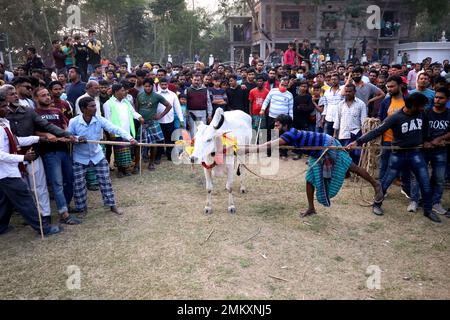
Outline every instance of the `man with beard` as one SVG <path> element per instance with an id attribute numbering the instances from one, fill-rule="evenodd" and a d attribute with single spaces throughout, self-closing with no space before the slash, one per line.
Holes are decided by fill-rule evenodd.
<path id="1" fill-rule="evenodd" d="M 275 88 L 278 88 L 280 84 L 280 83 L 277 78 L 276 71 L 277 70 L 273 68 L 271 69 L 270 69 L 268 74 L 268 78 L 264 86 L 269 91 Z"/>
<path id="2" fill-rule="evenodd" d="M 419 184 L 423 200 L 424 216 L 436 223 L 441 223 L 440 218 L 432 211 L 432 190 L 427 166 L 423 154 L 419 148 L 427 138 L 428 124 L 423 113 L 427 100 L 425 96 L 416 92 L 405 99 L 405 106 L 399 111 L 386 119 L 380 127 L 364 135 L 356 141 L 348 145 L 346 149 L 351 150 L 356 146 L 360 146 L 378 137 L 391 128 L 393 132 L 393 140 L 392 145 L 403 149 L 392 151 L 386 173 L 381 182 L 384 195 L 392 183 L 405 167 L 413 172 L 416 179 Z M 380 201 L 373 202 L 373 213 L 380 216 L 384 214 L 382 208 L 383 196 Z"/>
<path id="3" fill-rule="evenodd" d="M 308 202 L 308 209 L 300 213 L 300 217 L 305 217 L 316 214 L 316 210 L 314 204 L 314 194 L 316 191 L 317 201 L 328 208 L 331 204 L 330 200 L 337 195 L 343 184 L 347 171 L 353 172 L 371 184 L 374 189 L 375 196 L 374 197 L 375 201 L 382 201 L 383 197 L 381 186 L 376 180 L 371 177 L 367 171 L 353 163 L 348 153 L 344 150 L 329 149 L 328 151 L 322 150 L 303 150 L 301 151 L 309 156 L 308 164 L 309 169 L 306 175 L 306 190 Z M 340 142 L 327 134 L 298 130 L 292 127 L 292 118 L 287 115 L 279 115 L 275 120 L 274 128 L 279 131 L 280 135 L 279 139 L 257 146 L 248 146 L 241 148 L 247 153 L 253 153 L 272 148 L 272 146 L 281 146 L 285 145 L 297 147 L 331 147 L 329 146 L 341 147 Z"/>
<path id="4" fill-rule="evenodd" d="M 9 104 L 10 111 L 7 116 L 12 133 L 19 137 L 28 137 L 36 134 L 43 137 L 51 142 L 56 142 L 58 137 L 65 137 L 74 140 L 74 137 L 67 132 L 43 119 L 31 108 L 24 107 L 19 104 L 18 97 L 15 88 L 9 85 L 5 85 L 0 88 L 0 95 L 5 96 Z M 31 189 L 33 185 L 33 175 L 36 177 L 36 187 L 39 198 L 39 204 L 43 218 L 49 225 L 51 222 L 51 210 L 44 167 L 42 159 L 39 155 L 39 145 L 35 144 L 31 147 L 35 150 L 37 158 L 34 162 L 34 174 L 31 165 L 27 165 L 27 181 Z M 31 148 L 29 147 L 21 149 L 21 153 L 24 154 Z"/>
<path id="5" fill-rule="evenodd" d="M 25 107 L 27 107 L 33 109 L 35 108 L 35 104 L 33 100 L 32 99 L 33 87 L 31 83 L 31 79 L 27 77 L 18 77 L 13 81 L 13 85 L 15 86 L 19 99 L 19 104 Z"/>
<path id="6" fill-rule="evenodd" d="M 41 143 L 40 148 L 40 153 L 43 159 L 46 176 L 52 188 L 54 197 L 60 217 L 60 223 L 71 225 L 76 225 L 82 222 L 69 214 L 69 205 L 73 196 L 73 182 L 72 159 L 69 153 L 69 147 L 66 142 L 61 140 L 55 143 Z M 34 98 L 36 102 L 36 113 L 46 120 L 50 123 L 66 131 L 68 124 L 67 119 L 59 109 L 52 107 L 52 99 L 47 89 L 43 88 L 37 88 L 34 93 Z"/>
<path id="7" fill-rule="evenodd" d="M 24 217 L 27 223 L 36 231 L 40 232 L 40 224 L 38 218 L 38 211 L 29 188 L 22 178 L 26 171 L 24 166 L 24 162 L 30 163 L 37 158 L 33 150 L 29 150 L 22 155 L 19 152 L 21 147 L 27 146 L 38 142 L 41 138 L 36 136 L 22 137 L 15 137 L 10 128 L 10 124 L 6 117 L 10 111 L 8 102 L 5 95 L 0 94 L 0 236 L 12 230 L 12 228 L 9 224 L 13 211 L 13 207 Z M 57 226 L 52 226 L 44 221 L 42 229 L 44 235 L 52 235 L 60 232 L 62 230 Z M 15 92 L 9 90 L 8 94 L 12 94 L 11 97 L 15 96 Z"/>

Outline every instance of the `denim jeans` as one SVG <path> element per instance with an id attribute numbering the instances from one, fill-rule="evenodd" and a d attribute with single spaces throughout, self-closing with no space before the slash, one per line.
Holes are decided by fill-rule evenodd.
<path id="1" fill-rule="evenodd" d="M 14 208 L 21 214 L 29 225 L 35 230 L 39 232 L 40 228 L 40 225 L 38 217 L 39 214 L 31 193 L 30 190 L 22 178 L 5 178 L 0 180 L 0 234 L 7 231 Z M 50 226 L 44 222 L 43 229 L 44 234 L 48 233 Z"/>
<path id="2" fill-rule="evenodd" d="M 431 180 L 431 185 L 432 195 L 431 197 L 432 205 L 440 204 L 444 189 L 447 161 L 447 154 L 446 150 L 432 150 L 434 151 L 429 151 L 424 154 L 425 164 L 426 162 L 426 168 L 428 168 L 428 164 L 431 164 L 432 171 Z M 416 179 L 411 180 L 411 199 L 416 202 L 418 202 L 420 198 L 420 189 Z"/>
<path id="3" fill-rule="evenodd" d="M 417 150 L 401 152 L 392 152 L 390 156 L 388 167 L 386 173 L 381 181 L 384 194 L 391 184 L 404 169 L 411 170 L 416 178 L 417 182 L 418 182 L 423 199 L 424 212 L 431 212 L 432 208 L 432 202 L 431 198 L 432 192 L 427 166 L 423 154 Z"/>
<path id="4" fill-rule="evenodd" d="M 48 153 L 43 156 L 45 168 L 48 180 L 52 187 L 56 204 L 60 215 L 68 211 L 68 206 L 73 198 L 73 173 L 72 160 L 68 152 L 59 151 L 57 152 L 52 152 Z"/>

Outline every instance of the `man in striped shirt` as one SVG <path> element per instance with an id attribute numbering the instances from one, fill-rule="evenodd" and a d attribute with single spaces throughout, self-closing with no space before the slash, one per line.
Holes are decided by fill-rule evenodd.
<path id="1" fill-rule="evenodd" d="M 259 152 L 260 149 L 270 148 L 277 145 L 281 146 L 286 145 L 292 146 L 300 148 L 307 147 L 323 147 L 316 150 L 306 149 L 301 151 L 309 156 L 308 169 L 306 177 L 307 184 L 306 188 L 308 203 L 308 209 L 300 214 L 301 218 L 316 214 L 316 210 L 314 204 L 314 194 L 317 189 L 317 201 L 323 205 L 329 207 L 330 205 L 330 199 L 337 195 L 344 181 L 347 171 L 353 172 L 367 181 L 373 186 L 375 194 L 374 201 L 380 201 L 384 198 L 380 183 L 370 176 L 368 172 L 362 168 L 355 165 L 347 152 L 339 147 L 342 147 L 338 140 L 326 134 L 307 131 L 303 131 L 292 128 L 292 118 L 287 115 L 280 115 L 275 120 L 275 129 L 279 130 L 280 134 L 280 138 L 258 146 L 249 146 L 244 148 L 246 153 L 253 152 Z M 326 152 L 327 147 L 331 147 Z"/>
<path id="2" fill-rule="evenodd" d="M 289 77 L 285 77 L 281 79 L 279 87 L 271 90 L 263 103 L 260 113 L 260 116 L 266 116 L 266 110 L 270 104 L 269 113 L 266 118 L 267 137 L 267 141 L 271 141 L 271 130 L 274 129 L 275 120 L 279 115 L 288 114 L 293 120 L 293 95 L 287 89 L 289 81 Z M 287 150 L 281 150 L 280 153 L 282 159 L 287 160 Z M 270 158 L 271 153 L 268 148 L 268 155 Z"/>

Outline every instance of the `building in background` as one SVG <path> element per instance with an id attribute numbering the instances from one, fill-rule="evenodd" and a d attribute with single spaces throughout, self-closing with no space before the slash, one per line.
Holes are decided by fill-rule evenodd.
<path id="1" fill-rule="evenodd" d="M 312 46 L 317 45 L 332 57 L 339 58 L 342 62 L 356 56 L 359 60 L 362 56 L 363 46 L 365 46 L 368 60 L 374 57 L 380 60 L 388 51 L 391 63 L 396 57 L 395 47 L 400 43 L 409 41 L 412 21 L 408 9 L 401 0 L 362 0 L 349 5 L 349 1 L 329 0 L 320 5 L 314 4 L 310 1 L 299 1 L 299 5 L 292 1 L 260 0 L 254 8 L 259 21 L 254 21 L 253 17 L 229 17 L 226 22 L 230 32 L 230 60 L 240 62 L 246 62 L 248 55 L 236 55 L 237 51 L 247 51 L 257 52 L 262 59 L 267 59 L 274 48 L 285 50 L 289 42 L 298 39 L 300 47 L 304 39 L 309 39 Z M 381 10 L 381 29 L 369 29 L 366 22 L 371 15 L 366 10 L 371 5 L 378 5 Z M 247 26 L 250 22 L 251 38 L 242 37 L 242 33 L 235 33 L 235 26 Z M 258 23 L 261 28 L 256 28 Z"/>

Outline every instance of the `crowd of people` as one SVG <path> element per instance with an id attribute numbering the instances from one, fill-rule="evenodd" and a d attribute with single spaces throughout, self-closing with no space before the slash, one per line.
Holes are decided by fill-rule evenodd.
<path id="1" fill-rule="evenodd" d="M 401 180 L 402 192 L 411 200 L 407 210 L 414 213 L 422 204 L 426 216 L 435 222 L 440 222 L 439 215 L 450 216 L 441 202 L 450 174 L 448 162 L 449 146 L 442 146 L 450 137 L 450 66 L 449 61 L 433 62 L 430 57 L 419 63 L 394 64 L 338 62 L 321 60 L 319 47 L 308 54 L 296 52 L 292 43 L 288 49 L 283 64 L 268 67 L 261 59 L 235 67 L 215 61 L 210 67 L 199 61 L 193 66 L 174 65 L 169 61 L 164 67 L 157 63 L 145 62 L 133 68 L 124 62 L 116 63 L 101 56 L 102 44 L 95 37 L 95 31 L 90 29 L 86 43 L 80 36 L 64 38 L 62 47 L 59 40 L 53 41 L 54 66 L 45 66 L 33 47 L 26 50 L 27 63 L 9 71 L 0 64 L 0 196 L 0 235 L 10 230 L 9 221 L 14 208 L 24 216 L 30 226 L 39 231 L 38 211 L 43 218 L 44 234 L 59 233 L 60 227 L 52 225 L 50 193 L 56 203 L 60 223 L 71 225 L 81 224 L 88 211 L 87 192 L 101 190 L 104 204 L 115 214 L 123 214 L 116 206 L 110 173 L 115 171 L 119 179 L 139 173 L 140 161 L 147 163 L 147 170 L 155 171 L 164 157 L 171 161 L 171 148 L 139 148 L 137 142 L 173 144 L 173 131 L 186 128 L 194 138 L 198 122 L 209 123 L 217 109 L 240 110 L 251 115 L 254 129 L 267 129 L 267 140 L 271 140 L 271 129 L 294 130 L 287 139 L 294 145 L 310 145 L 329 137 L 347 147 L 353 163 L 359 164 L 359 152 L 353 148 L 382 135 L 382 145 L 405 148 L 400 150 L 383 149 L 379 162 L 379 178 L 384 196 L 395 178 Z M 362 126 L 368 117 L 378 118 L 384 123 L 376 130 L 362 137 Z M 130 143 L 113 146 L 85 143 L 89 140 L 104 140 Z M 373 207 L 374 214 L 383 215 L 381 205 L 383 198 L 377 197 Z M 292 160 L 302 159 L 302 152 L 295 151 Z M 287 150 L 280 150 L 281 159 L 288 160 Z M 33 200 L 31 191 L 35 188 L 39 199 Z M 319 137 L 307 132 L 324 135 Z"/>

